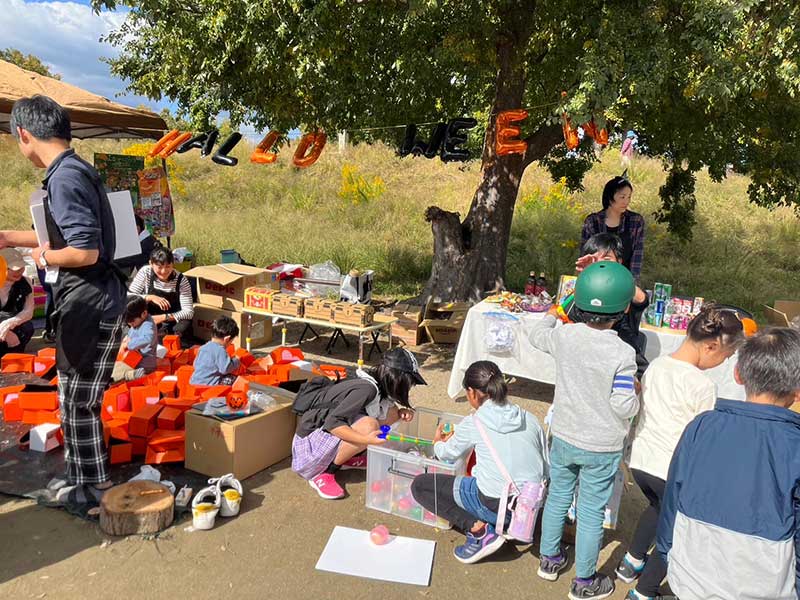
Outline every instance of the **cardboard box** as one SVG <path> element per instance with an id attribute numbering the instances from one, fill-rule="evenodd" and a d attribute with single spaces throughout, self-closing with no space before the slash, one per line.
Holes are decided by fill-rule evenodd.
<path id="1" fill-rule="evenodd" d="M 251 346 L 257 347 L 269 344 L 272 340 L 272 321 L 270 317 L 252 314 L 248 315 L 241 312 L 234 312 L 200 304 L 194 304 L 193 332 L 196 337 L 205 340 L 210 340 L 212 335 L 211 326 L 214 320 L 221 316 L 227 316 L 233 319 L 238 325 L 240 334 L 233 344 L 237 347 L 245 346 L 247 338 L 250 338 Z"/>
<path id="2" fill-rule="evenodd" d="M 60 426 L 56 424 L 42 424 L 31 428 L 29 437 L 30 443 L 29 447 L 31 451 L 48 452 L 60 446 L 63 442 L 63 437 Z"/>
<path id="3" fill-rule="evenodd" d="M 197 278 L 197 296 L 200 303 L 209 306 L 234 311 L 241 311 L 245 305 L 245 290 L 250 287 L 268 287 L 279 290 L 278 272 L 264 269 L 237 264 L 225 264 L 197 267 L 187 271 L 186 275 Z"/>
<path id="4" fill-rule="evenodd" d="M 185 441 L 185 432 L 181 431 L 157 429 L 148 439 L 148 447 L 160 452 L 179 447 L 183 449 Z"/>
<path id="5" fill-rule="evenodd" d="M 335 304 L 333 311 L 333 318 L 336 323 L 350 325 L 358 327 L 365 327 L 373 324 L 375 309 L 371 305 L 355 304 L 351 304 L 347 302 L 339 302 Z"/>
<path id="6" fill-rule="evenodd" d="M 133 454 L 133 443 L 116 440 L 112 440 L 108 446 L 108 452 L 110 464 L 120 464 L 132 462 Z"/>
<path id="7" fill-rule="evenodd" d="M 157 425 L 158 429 L 167 430 L 178 430 L 182 428 L 184 423 L 184 411 L 174 407 L 165 407 L 159 414 L 157 418 Z"/>
<path id="8" fill-rule="evenodd" d="M 399 320 L 391 326 L 391 330 L 393 337 L 403 341 L 406 345 L 417 346 L 423 342 L 425 335 L 425 329 L 420 325 L 424 317 L 425 307 L 421 305 L 412 305 L 406 303 L 398 304 L 392 309 L 391 316 Z"/>
<path id="9" fill-rule="evenodd" d="M 135 414 L 136 413 L 147 405 L 157 405 L 160 400 L 160 394 L 158 386 L 154 385 L 150 386 L 146 386 L 134 387 L 130 389 L 130 398 L 132 410 Z"/>
<path id="10" fill-rule="evenodd" d="M 145 454 L 145 464 L 160 464 L 172 462 L 183 462 L 185 458 L 185 451 L 183 447 L 168 449 L 170 450 L 158 451 L 150 447 L 148 447 Z"/>
<path id="11" fill-rule="evenodd" d="M 157 415 L 164 408 L 160 405 L 147 405 L 133 413 L 130 419 L 128 432 L 131 436 L 144 437 L 148 437 L 156 428 Z"/>
<path id="12" fill-rule="evenodd" d="M 56 359 L 52 358 L 36 357 L 34 361 L 34 374 L 39 377 L 45 378 L 56 366 Z"/>
<path id="13" fill-rule="evenodd" d="M 34 365 L 35 357 L 29 354 L 13 353 L 7 353 L 0 360 L 0 368 L 3 373 L 32 373 Z"/>
<path id="14" fill-rule="evenodd" d="M 19 406 L 25 411 L 53 411 L 57 410 L 59 405 L 57 391 L 50 392 L 19 392 Z"/>
<path id="15" fill-rule="evenodd" d="M 279 290 L 267 287 L 250 287 L 245 290 L 245 305 L 247 308 L 251 308 L 268 312 L 272 312 L 272 296 L 280 292 Z"/>
<path id="16" fill-rule="evenodd" d="M 304 300 L 304 314 L 305 318 L 323 321 L 334 321 L 334 309 L 337 303 L 334 301 L 323 298 L 309 298 Z"/>
<path id="17" fill-rule="evenodd" d="M 800 301 L 780 300 L 776 300 L 773 307 L 764 305 L 765 315 L 769 323 L 775 326 L 784 327 L 790 326 L 792 321 L 795 317 L 800 316 Z"/>
<path id="18" fill-rule="evenodd" d="M 272 313 L 282 315 L 293 317 L 303 317 L 304 311 L 304 300 L 302 297 L 281 293 L 275 294 L 272 298 Z"/>
<path id="19" fill-rule="evenodd" d="M 132 447 L 132 452 L 133 456 L 145 456 L 147 452 L 148 448 L 148 441 L 145 437 L 131 436 L 130 440 Z"/>
<path id="20" fill-rule="evenodd" d="M 438 344 L 457 344 L 463 327 L 470 304 L 458 302 L 438 303 L 429 302 L 425 311 L 425 318 L 420 325 L 425 329 L 431 341 Z"/>
<path id="21" fill-rule="evenodd" d="M 45 410 L 26 410 L 22 409 L 22 422 L 25 424 L 35 425 L 48 424 L 60 424 L 60 411 L 58 410 L 49 411 Z"/>
<path id="22" fill-rule="evenodd" d="M 264 412 L 231 421 L 224 421 L 202 415 L 198 410 L 192 410 L 186 413 L 186 468 L 210 476 L 216 477 L 231 472 L 239 479 L 244 479 L 286 458 L 291 455 L 291 445 L 296 426 L 296 417 L 291 408 L 295 395 L 283 389 L 270 387 L 267 392 L 275 398 L 279 405 Z"/>
<path id="23" fill-rule="evenodd" d="M 191 409 L 193 405 L 197 403 L 196 399 L 190 398 L 163 398 L 161 402 L 164 406 L 177 409 L 181 411 L 181 412 L 185 412 Z"/>

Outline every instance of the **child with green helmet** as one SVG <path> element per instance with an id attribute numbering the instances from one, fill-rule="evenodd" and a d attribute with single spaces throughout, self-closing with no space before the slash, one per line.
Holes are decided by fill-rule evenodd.
<path id="1" fill-rule="evenodd" d="M 606 598 L 614 592 L 614 584 L 608 576 L 597 573 L 596 568 L 603 535 L 603 523 L 606 505 L 610 499 L 631 419 L 639 411 L 639 401 L 635 391 L 634 378 L 637 368 L 634 349 L 620 339 L 612 327 L 624 315 L 635 293 L 635 283 L 630 271 L 618 263 L 606 261 L 590 264 L 580 274 L 576 282 L 574 308 L 570 314 L 576 323 L 561 325 L 553 309 L 535 325 L 530 340 L 534 347 L 553 356 L 556 362 L 556 379 L 551 430 L 553 437 L 550 454 L 550 487 L 542 518 L 539 577 L 553 582 L 568 564 L 561 546 L 563 528 L 579 477 L 580 485 L 577 503 L 576 574 L 568 596 L 574 600 Z"/>

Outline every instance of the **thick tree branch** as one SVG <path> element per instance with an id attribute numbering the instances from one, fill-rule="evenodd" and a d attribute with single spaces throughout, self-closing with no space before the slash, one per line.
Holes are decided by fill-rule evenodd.
<path id="1" fill-rule="evenodd" d="M 563 141 L 563 133 L 561 125 L 544 125 L 526 139 L 528 146 L 525 154 L 523 160 L 525 167 L 534 162 L 542 159 L 557 145 Z"/>

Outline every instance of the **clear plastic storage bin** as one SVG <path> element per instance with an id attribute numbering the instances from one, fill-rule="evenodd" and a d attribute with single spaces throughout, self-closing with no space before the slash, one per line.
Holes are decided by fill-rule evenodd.
<path id="1" fill-rule="evenodd" d="M 422 507 L 414 500 L 410 488 L 413 479 L 418 475 L 424 473 L 436 473 L 444 475 L 464 475 L 466 468 L 466 456 L 454 463 L 441 461 L 434 458 L 433 447 L 429 445 L 416 445 L 404 442 L 388 441 L 380 446 L 368 445 L 368 457 L 366 507 L 444 529 L 450 529 L 450 524 Z M 434 436 L 439 423 L 450 423 L 456 428 L 464 416 L 451 414 L 421 407 L 416 409 L 414 419 L 409 422 L 399 421 L 392 426 L 391 432 L 431 440 Z"/>

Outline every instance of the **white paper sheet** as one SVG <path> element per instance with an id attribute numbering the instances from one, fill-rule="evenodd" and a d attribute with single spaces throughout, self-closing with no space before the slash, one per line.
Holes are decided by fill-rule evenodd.
<path id="1" fill-rule="evenodd" d="M 141 246 L 135 222 L 131 193 L 127 191 L 111 192 L 107 194 L 114 218 L 116 238 L 115 260 L 139 254 L 141 253 Z"/>
<path id="2" fill-rule="evenodd" d="M 30 210 L 35 232 L 39 246 L 43 246 L 49 242 L 49 235 L 47 229 L 45 213 L 43 201 L 46 195 L 45 190 L 35 190 L 30 197 Z M 58 273 L 58 267 L 46 267 L 45 271 L 48 279 L 48 283 L 53 283 Z"/>
<path id="3" fill-rule="evenodd" d="M 316 569 L 348 575 L 400 583 L 425 586 L 429 585 L 435 546 L 433 541 L 391 535 L 389 542 L 381 547 L 371 543 L 369 531 L 337 526 L 333 531 L 316 565 Z"/>

